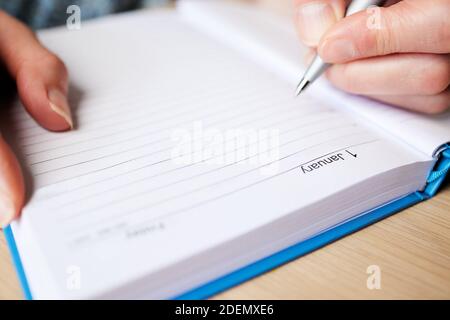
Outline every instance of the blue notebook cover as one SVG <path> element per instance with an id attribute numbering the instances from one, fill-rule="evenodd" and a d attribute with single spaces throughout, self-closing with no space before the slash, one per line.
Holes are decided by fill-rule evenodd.
<path id="1" fill-rule="evenodd" d="M 448 171 L 450 171 L 450 147 L 448 144 L 445 149 L 441 152 L 437 162 L 427 181 L 427 184 L 424 190 L 415 192 L 390 203 L 349 220 L 331 229 L 325 231 L 313 237 L 240 269 L 220 278 L 201 286 L 174 298 L 175 299 L 185 300 L 204 299 L 230 288 L 270 270 L 326 245 L 343 237 L 415 204 L 434 196 L 443 182 Z M 20 282 L 26 299 L 31 300 L 32 296 L 11 227 L 4 228 L 5 235 Z"/>

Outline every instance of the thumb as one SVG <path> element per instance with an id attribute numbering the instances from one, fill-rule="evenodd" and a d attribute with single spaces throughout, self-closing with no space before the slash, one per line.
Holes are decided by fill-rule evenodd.
<path id="1" fill-rule="evenodd" d="M 342 0 L 294 0 L 294 7 L 295 11 L 294 18 L 296 27 L 301 40 L 306 45 L 310 47 L 317 47 L 321 38 L 326 31 L 344 16 L 346 4 L 346 1 Z"/>
<path id="2" fill-rule="evenodd" d="M 427 53 L 450 53 L 450 23 L 448 17 L 450 10 L 450 0 L 404 0 L 389 7 L 383 8 L 374 7 L 364 11 L 359 12 L 340 21 L 331 28 L 322 38 L 318 48 L 318 53 L 324 61 L 332 63 L 342 63 L 363 58 L 396 53 L 410 53 L 414 52 Z"/>
<path id="3" fill-rule="evenodd" d="M 36 38 L 32 31 L 20 22 L 0 10 L 0 59 L 16 82 L 19 96 L 23 104 L 31 116 L 40 124 L 47 129 L 54 131 L 64 131 L 73 127 L 70 109 L 67 100 L 67 88 L 68 84 L 66 68 L 60 59 L 43 47 Z"/>
<path id="4" fill-rule="evenodd" d="M 8 146 L 0 135 L 0 228 L 4 227 L 10 223 L 14 218 L 18 216 L 24 203 L 25 195 L 25 189 L 22 175 L 20 167 L 15 157 Z"/>

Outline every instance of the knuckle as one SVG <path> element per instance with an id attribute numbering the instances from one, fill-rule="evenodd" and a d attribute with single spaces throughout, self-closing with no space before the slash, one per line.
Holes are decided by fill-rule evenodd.
<path id="1" fill-rule="evenodd" d="M 15 75 L 17 84 L 20 89 L 27 89 L 37 78 L 44 82 L 50 79 L 57 79 L 64 87 L 67 83 L 68 77 L 68 72 L 66 67 L 62 60 L 52 53 L 47 52 L 43 53 L 39 53 L 34 59 L 30 58 L 23 59 L 19 62 L 19 66 Z"/>
<path id="2" fill-rule="evenodd" d="M 44 57 L 42 62 L 47 66 L 52 69 L 57 70 L 66 71 L 66 67 L 64 63 L 59 57 L 52 53 L 48 54 Z"/>
<path id="3" fill-rule="evenodd" d="M 65 74 L 67 73 L 67 69 L 63 61 L 59 57 L 52 53 L 46 51 L 42 53 L 37 54 L 34 59 L 29 57 L 23 58 L 19 63 L 19 71 L 23 72 L 27 72 L 30 70 L 34 70 L 43 68 Z"/>
<path id="4" fill-rule="evenodd" d="M 379 42 L 381 37 L 380 35 L 380 31 L 378 30 L 368 30 L 368 32 L 363 32 L 357 35 L 358 39 L 355 43 L 356 56 L 362 56 L 371 55 L 373 50 L 373 54 L 374 53 L 378 52 L 380 46 L 378 42 Z"/>
<path id="5" fill-rule="evenodd" d="M 378 29 L 374 30 L 374 44 L 377 54 L 382 55 L 393 53 L 399 51 L 399 45 L 398 36 L 396 30 L 398 29 L 399 17 L 391 11 L 389 11 L 384 8 L 380 8 L 381 27 Z"/>

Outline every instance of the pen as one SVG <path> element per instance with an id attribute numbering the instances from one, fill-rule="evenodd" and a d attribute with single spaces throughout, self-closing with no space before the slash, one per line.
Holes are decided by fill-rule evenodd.
<path id="1" fill-rule="evenodd" d="M 316 55 L 312 62 L 307 69 L 304 75 L 300 81 L 297 87 L 296 92 L 296 97 L 303 91 L 323 73 L 330 65 L 330 64 L 323 62 L 319 55 Z M 354 0 L 347 9 L 345 17 L 352 14 L 366 9 L 372 6 L 381 6 L 386 0 Z"/>

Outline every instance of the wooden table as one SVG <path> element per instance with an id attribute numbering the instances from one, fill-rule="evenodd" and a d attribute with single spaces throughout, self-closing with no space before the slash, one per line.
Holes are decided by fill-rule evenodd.
<path id="1" fill-rule="evenodd" d="M 435 198 L 415 206 L 331 244 L 323 248 L 221 294 L 214 298 L 221 299 L 380 299 L 450 299 L 450 186 L 448 182 L 443 189 Z M 22 295 L 3 235 L 0 232 L 0 299 L 21 299 Z M 372 265 L 379 266 L 381 273 L 381 289 L 367 289 L 367 268 Z"/>

